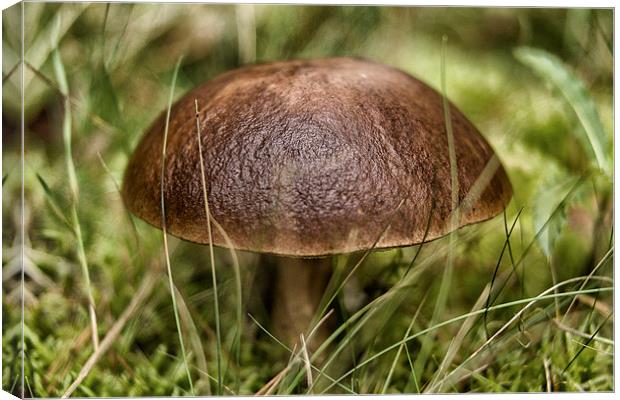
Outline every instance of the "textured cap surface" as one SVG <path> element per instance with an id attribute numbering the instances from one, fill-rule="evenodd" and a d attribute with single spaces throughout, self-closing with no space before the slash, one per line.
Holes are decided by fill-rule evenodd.
<path id="1" fill-rule="evenodd" d="M 164 183 L 166 222 L 169 233 L 190 241 L 208 243 L 196 129 L 195 98 L 199 105 L 199 119 L 209 204 L 212 216 L 224 229 L 237 249 L 293 256 L 317 256 L 369 249 L 389 224 L 376 249 L 416 244 L 422 241 L 429 220 L 428 241 L 450 232 L 451 196 L 450 165 L 441 94 L 402 71 L 384 65 L 357 59 L 337 58 L 332 59 L 290 61 L 247 67 L 227 72 L 191 91 L 173 105 L 169 125 Z M 161 228 L 160 177 L 165 121 L 165 111 L 144 135 L 131 158 L 125 173 L 122 192 L 126 204 L 133 213 L 153 225 Z M 455 106 L 450 105 L 458 172 L 459 202 L 463 200 L 494 154 L 488 143 Z M 498 214 L 507 204 L 512 194 L 510 182 L 500 164 L 474 204 L 460 216 L 459 227 L 484 220 Z M 217 229 L 213 229 L 214 245 L 227 246 Z"/>

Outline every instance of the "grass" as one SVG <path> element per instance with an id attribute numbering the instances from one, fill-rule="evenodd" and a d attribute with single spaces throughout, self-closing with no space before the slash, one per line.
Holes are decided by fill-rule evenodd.
<path id="1" fill-rule="evenodd" d="M 458 238 L 459 214 L 459 184 L 457 171 L 458 171 L 450 107 L 447 93 L 446 72 L 446 57 L 448 38 L 444 34 L 441 44 L 441 90 L 444 120 L 445 129 L 447 138 L 450 169 L 451 203 L 450 223 L 451 231 L 448 237 L 449 243 L 446 262 L 441 279 L 433 313 L 429 323 L 433 324 L 444 315 L 448 294 L 452 279 L 454 266 L 453 261 L 455 244 Z M 430 349 L 435 338 L 434 334 L 425 336 L 422 340 L 421 348 L 414 365 L 414 372 L 418 376 L 426 366 Z"/>
<path id="2" fill-rule="evenodd" d="M 198 149 L 200 164 L 200 168 L 202 187 L 203 200 L 205 209 L 205 214 L 207 221 L 207 227 L 209 246 L 209 251 L 213 289 L 213 293 L 216 331 L 217 373 L 218 380 L 217 395 L 222 395 L 222 374 L 221 343 L 222 345 L 220 322 L 220 313 L 218 297 L 217 282 L 216 272 L 211 223 L 211 215 L 209 209 L 209 205 L 207 193 L 207 188 L 201 138 L 202 133 L 200 126 L 198 100 L 195 99 L 196 123 L 196 133 L 198 145 Z M 164 173 L 162 170 L 162 177 Z"/>
<path id="3" fill-rule="evenodd" d="M 332 386 L 353 373 L 358 369 L 372 362 L 383 355 L 397 348 L 402 344 L 445 326 L 472 316 L 482 314 L 486 311 L 503 308 L 525 303 L 528 305 L 522 309 L 495 334 L 490 338 L 476 351 L 469 356 L 462 364 L 465 364 L 476 356 L 513 322 L 528 308 L 533 305 L 539 300 L 553 299 L 565 296 L 574 296 L 579 294 L 592 293 L 611 292 L 614 288 L 611 286 L 585 291 L 577 291 L 554 294 L 542 294 L 534 298 L 523 299 L 516 301 L 495 306 L 482 310 L 478 310 L 472 313 L 460 315 L 460 316 L 434 325 L 413 335 L 407 336 L 403 339 L 377 352 L 366 360 L 344 374 L 333 383 Z M 555 285 L 550 289 L 553 290 L 559 285 Z M 330 386 L 324 391 L 327 391 L 332 387 Z M 595 333 L 598 333 L 598 328 Z M 563 372 L 567 369 L 566 367 Z"/>
<path id="4" fill-rule="evenodd" d="M 169 286 L 172 301 L 172 305 L 178 334 L 180 348 L 186 372 L 191 394 L 194 395 L 194 390 L 192 378 L 187 358 L 182 332 L 179 316 L 178 308 L 176 300 L 176 292 L 173 280 L 170 259 L 170 255 L 168 243 L 167 226 L 167 221 L 165 209 L 165 192 L 164 194 L 165 182 L 166 152 L 169 123 L 174 91 L 177 79 L 178 72 L 182 59 L 178 59 L 177 63 L 173 74 L 167 109 L 162 152 L 162 165 L 160 173 L 160 183 L 163 241 L 164 249 Z"/>
<path id="5" fill-rule="evenodd" d="M 407 8 L 190 5 L 102 4 L 79 5 L 26 3 L 26 155 L 24 175 L 24 347 L 20 338 L 20 212 L 15 208 L 21 192 L 20 174 L 12 170 L 19 161 L 19 69 L 15 66 L 19 34 L 11 30 L 15 9 L 5 11 L 3 83 L 3 285 L 3 389 L 21 392 L 21 353 L 24 357 L 24 390 L 28 396 L 148 396 L 230 394 L 376 393 L 613 391 L 613 217 L 612 89 L 611 12 L 604 10 L 502 9 L 413 9 Z M 354 54 L 394 65 L 421 78 L 449 97 L 480 129 L 499 155 L 489 163 L 461 206 L 465 208 L 478 196 L 502 160 L 516 192 L 504 215 L 418 247 L 336 256 L 334 274 L 315 320 L 315 327 L 334 317 L 342 322 L 314 353 L 304 345 L 289 349 L 271 333 L 268 279 L 257 255 L 183 242 L 160 231 L 129 215 L 120 198 L 119 183 L 133 147 L 155 117 L 189 89 L 245 62 Z M 206 208 L 209 225 L 234 249 L 234 243 Z M 203 182 L 203 199 L 209 192 L 208 182 Z M 440 278 L 447 267 L 452 276 Z"/>
<path id="6" fill-rule="evenodd" d="M 84 278 L 88 301 L 88 307 L 90 319 L 92 340 L 95 351 L 97 351 L 99 344 L 97 322 L 96 314 L 89 269 L 85 253 L 81 228 L 77 208 L 77 204 L 79 200 L 79 193 L 72 151 L 72 124 L 71 103 L 69 99 L 69 88 L 62 60 L 58 50 L 58 34 L 61 19 L 59 14 L 55 21 L 54 28 L 52 32 L 52 40 L 54 47 L 52 54 L 54 69 L 59 88 L 64 99 L 63 137 L 65 149 L 65 160 L 69 181 L 71 204 L 71 218 L 76 239 L 78 256 Z"/>

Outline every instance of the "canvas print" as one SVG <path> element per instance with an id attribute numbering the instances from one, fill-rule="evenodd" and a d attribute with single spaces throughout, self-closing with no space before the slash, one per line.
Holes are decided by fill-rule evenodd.
<path id="1" fill-rule="evenodd" d="M 164 3 L 63 3 L 25 2 L 3 10 L 2 227 L 2 389 L 20 397 L 86 397 L 555 392 L 613 392 L 613 10 L 580 8 L 510 8 Z"/>

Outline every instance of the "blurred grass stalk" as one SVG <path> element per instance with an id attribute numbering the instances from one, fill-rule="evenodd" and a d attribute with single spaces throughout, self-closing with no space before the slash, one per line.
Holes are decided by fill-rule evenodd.
<path id="1" fill-rule="evenodd" d="M 256 28 L 254 6 L 253 4 L 237 4 L 235 7 L 238 39 L 239 57 L 241 64 L 253 64 L 256 60 Z"/>
<path id="2" fill-rule="evenodd" d="M 447 96 L 446 69 L 447 47 L 448 37 L 443 35 L 441 45 L 441 61 L 440 65 L 441 91 L 442 98 L 445 129 L 447 138 L 450 169 L 451 199 L 450 227 L 449 242 L 447 258 L 440 284 L 435 306 L 430 322 L 432 326 L 445 312 L 449 289 L 451 285 L 454 265 L 454 256 L 458 235 L 457 228 L 459 225 L 459 186 L 457 170 L 457 164 L 449 101 Z M 426 363 L 432 348 L 436 333 L 434 332 L 422 338 L 422 346 L 414 365 L 416 376 L 421 376 L 426 368 Z"/>
<path id="3" fill-rule="evenodd" d="M 54 28 L 51 33 L 52 53 L 54 69 L 59 88 L 62 94 L 64 103 L 63 124 L 62 122 L 65 154 L 65 161 L 69 179 L 71 206 L 71 211 L 73 227 L 76 238 L 78 256 L 85 282 L 91 327 L 91 334 L 93 343 L 94 351 L 97 351 L 99 347 L 98 330 L 95 306 L 92 290 L 89 269 L 86 257 L 80 222 L 77 209 L 79 201 L 79 190 L 75 168 L 72 156 L 72 123 L 71 104 L 68 83 L 59 48 L 59 33 L 61 25 L 61 14 L 57 14 L 54 21 Z"/>

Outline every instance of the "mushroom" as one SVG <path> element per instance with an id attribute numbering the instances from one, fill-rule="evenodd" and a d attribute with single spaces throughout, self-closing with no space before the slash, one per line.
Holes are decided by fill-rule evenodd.
<path id="1" fill-rule="evenodd" d="M 454 228 L 486 220 L 502 212 L 512 195 L 511 185 L 499 161 L 481 189 L 452 225 L 450 162 L 442 96 L 427 85 L 400 70 L 374 62 L 349 58 L 286 61 L 245 67 L 224 73 L 191 91 L 173 105 L 170 115 L 163 189 L 168 233 L 196 243 L 209 243 L 195 119 L 199 121 L 210 215 L 224 229 L 236 249 L 266 254 L 276 266 L 273 316 L 275 332 L 291 345 L 299 339 L 300 333 L 306 333 L 331 274 L 331 255 L 414 245 L 446 235 Z M 134 214 L 156 227 L 161 227 L 160 175 L 166 113 L 160 116 L 141 139 L 126 168 L 122 191 L 125 203 Z M 450 108 L 458 181 L 458 200 L 461 205 L 495 153 L 476 128 L 452 103 Z M 211 236 L 215 246 L 227 247 L 226 239 L 215 229 Z"/>

